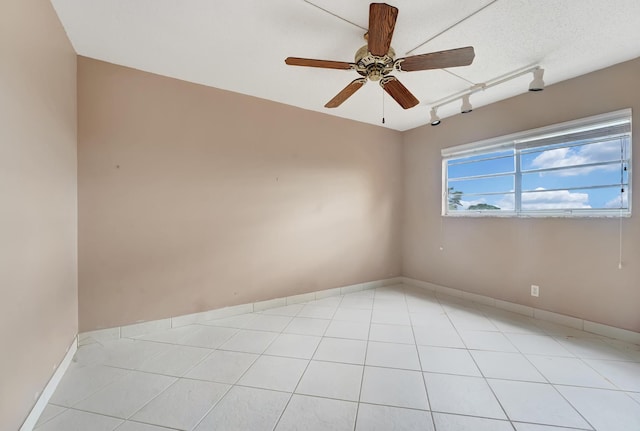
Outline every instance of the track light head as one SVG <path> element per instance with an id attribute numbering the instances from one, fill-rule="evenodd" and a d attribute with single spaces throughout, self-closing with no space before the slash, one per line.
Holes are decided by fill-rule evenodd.
<path id="1" fill-rule="evenodd" d="M 540 91 L 544 90 L 545 86 L 544 80 L 543 79 L 544 69 L 540 68 L 536 68 L 538 69 L 533 70 L 533 74 L 534 78 L 531 82 L 529 86 L 529 91 Z"/>
<path id="2" fill-rule="evenodd" d="M 470 96 L 471 95 L 467 94 L 462 97 L 461 113 L 465 114 L 466 113 L 472 112 L 473 109 L 469 99 L 470 99 Z"/>
<path id="3" fill-rule="evenodd" d="M 440 124 L 441 123 L 441 119 L 440 118 L 437 114 L 437 108 L 432 108 L 430 114 L 430 122 L 431 126 L 436 126 Z"/>

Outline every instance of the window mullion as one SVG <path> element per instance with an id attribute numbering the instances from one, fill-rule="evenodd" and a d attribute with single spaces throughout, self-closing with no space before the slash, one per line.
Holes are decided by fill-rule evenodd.
<path id="1" fill-rule="evenodd" d="M 449 210 L 448 201 L 449 197 L 448 186 L 448 172 L 447 161 L 443 159 L 442 164 L 442 180 L 443 190 L 441 198 L 442 200 L 442 208 L 441 215 L 444 216 L 449 214 Z"/>
<path id="2" fill-rule="evenodd" d="M 521 165 L 520 154 L 520 150 L 515 150 L 514 155 L 515 161 L 514 193 L 515 191 L 514 200 L 515 198 L 514 206 L 516 214 L 519 214 L 521 211 L 521 203 L 522 199 L 521 195 L 522 191 L 521 188 L 522 178 Z"/>

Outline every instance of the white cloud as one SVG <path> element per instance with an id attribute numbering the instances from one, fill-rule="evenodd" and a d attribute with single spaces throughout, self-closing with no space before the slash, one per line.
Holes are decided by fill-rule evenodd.
<path id="1" fill-rule="evenodd" d="M 547 191 L 542 191 L 546 189 L 540 187 L 535 190 L 540 192 L 532 193 L 522 193 L 522 210 L 542 210 L 565 209 L 587 209 L 592 207 L 589 204 L 589 197 L 588 193 L 574 193 L 567 190 Z"/>
<path id="2" fill-rule="evenodd" d="M 544 210 L 567 209 L 588 209 L 593 207 L 589 203 L 589 193 L 570 192 L 569 190 L 564 190 L 546 191 L 543 187 L 535 188 L 535 193 L 531 192 L 522 194 L 521 202 L 522 210 Z M 500 200 L 491 204 L 503 210 L 514 210 L 515 204 L 513 195 L 507 195 Z M 488 203 L 484 197 L 476 200 L 461 200 L 459 210 L 466 210 L 471 206 L 484 203 Z M 611 201 L 612 207 L 619 208 L 619 199 L 615 202 Z"/>
<path id="3" fill-rule="evenodd" d="M 610 141 L 606 142 L 598 143 L 583 146 L 559 148 L 545 151 L 536 156 L 531 162 L 531 168 L 545 168 L 568 167 L 578 165 L 602 162 L 615 160 L 620 158 L 620 143 L 617 141 Z M 545 173 L 548 175 L 568 176 L 583 175 L 598 170 L 613 170 L 620 169 L 619 165 L 613 164 L 610 165 L 562 170 L 551 173 Z"/>
<path id="4" fill-rule="evenodd" d="M 621 205 L 621 201 L 620 196 L 618 196 L 605 203 L 604 207 L 607 208 L 621 208 L 620 203 Z M 622 208 L 627 208 L 628 206 L 628 193 L 625 191 L 622 195 Z"/>
<path id="5" fill-rule="evenodd" d="M 514 210 L 515 208 L 515 199 L 513 194 L 509 194 L 511 195 L 506 195 L 504 198 L 497 202 L 496 206 L 500 207 L 501 209 L 508 210 Z"/>
<path id="6" fill-rule="evenodd" d="M 539 187 L 536 190 L 541 192 L 533 193 L 524 193 L 522 196 L 522 210 L 546 210 L 561 209 L 592 208 L 589 204 L 589 195 L 586 193 L 572 193 L 567 190 L 553 191 L 543 191 L 545 188 Z M 515 206 L 513 194 L 499 201 L 497 205 L 506 210 L 513 210 Z"/>

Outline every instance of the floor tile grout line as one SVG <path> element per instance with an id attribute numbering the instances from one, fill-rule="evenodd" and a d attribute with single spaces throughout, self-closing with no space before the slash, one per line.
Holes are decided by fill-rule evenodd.
<path id="1" fill-rule="evenodd" d="M 255 386 L 241 385 L 234 385 L 234 386 L 251 389 L 268 390 L 285 394 L 297 395 L 307 397 L 314 398 L 318 398 L 326 400 L 331 400 L 350 403 L 357 404 L 358 402 L 351 399 L 339 398 L 322 395 L 315 395 L 304 393 L 297 392 L 289 393 L 291 392 L 269 389 L 263 388 Z M 420 410 L 419 408 L 414 410 Z"/>
<path id="2" fill-rule="evenodd" d="M 525 359 L 546 381 L 546 383 L 536 382 L 539 384 L 548 385 L 552 387 L 572 408 L 592 429 L 595 429 L 592 424 L 588 421 L 586 419 L 579 410 L 564 397 L 560 392 L 550 381 L 545 374 L 543 374 L 527 356 L 527 354 L 522 351 L 520 347 L 515 344 L 508 335 L 503 333 L 503 334 L 514 346 L 518 351 Z M 493 388 L 489 382 L 489 378 L 485 377 L 483 372 L 478 365 L 474 357 L 470 354 L 476 366 L 482 374 L 487 384 L 494 395 L 494 396 L 503 410 L 507 418 L 513 423 L 513 419 L 509 416 Z M 466 346 L 466 344 L 463 338 L 463 342 Z M 577 358 L 574 354 L 573 358 Z M 571 353 L 573 356 L 573 352 L 568 352 Z M 456 331 L 458 330 L 456 327 Z"/>
<path id="3" fill-rule="evenodd" d="M 194 334 L 187 334 L 183 335 L 180 339 L 174 342 L 166 341 L 160 341 L 152 340 L 141 338 L 130 338 L 131 340 L 147 342 L 152 343 L 167 344 L 175 346 L 181 346 L 198 348 L 211 349 L 215 350 L 230 339 L 236 335 L 243 328 L 222 327 L 222 328 L 235 330 L 235 332 L 227 338 L 220 344 L 216 347 L 211 347 L 209 346 L 205 347 L 201 345 L 185 344 L 184 345 L 183 340 L 190 336 Z M 182 328 L 191 326 L 195 327 L 200 326 L 202 327 L 199 329 L 207 328 L 212 328 L 212 326 L 206 325 L 202 325 L 198 323 L 193 323 L 195 324 L 185 325 L 179 328 Z M 147 362 L 156 357 L 152 357 L 145 362 Z M 178 329 L 176 328 L 168 328 L 171 329 Z M 157 355 L 158 357 L 162 352 Z M 142 335 L 141 337 L 146 335 Z"/>
<path id="4" fill-rule="evenodd" d="M 70 409 L 69 407 L 62 406 L 54 404 L 50 402 L 48 404 L 54 405 L 63 409 L 64 410 L 60 411 L 47 419 L 44 422 L 40 423 L 40 417 L 33 428 L 36 429 L 40 427 L 49 422 L 63 413 Z"/>
<path id="5" fill-rule="evenodd" d="M 224 398 L 236 385 L 242 378 L 264 354 L 264 353 L 277 339 L 283 332 L 286 327 L 286 325 L 267 345 L 262 352 L 258 354 L 251 352 L 235 352 L 238 353 L 243 353 L 256 354 L 257 356 L 242 374 L 231 384 L 226 384 L 230 386 L 225 392 L 206 412 L 203 416 L 192 429 L 196 429 L 206 418 Z M 261 311 L 254 311 L 250 314 L 259 314 Z M 231 337 L 218 347 L 221 347 L 228 341 L 233 337 Z M 235 333 L 238 334 L 242 330 L 247 330 L 245 329 L 240 329 Z M 294 317 L 291 318 L 287 325 L 292 321 Z M 222 349 L 218 349 L 216 350 L 226 351 Z M 273 332 L 271 331 L 262 331 L 265 332 Z"/>
<path id="6" fill-rule="evenodd" d="M 132 418 L 144 408 L 161 395 L 163 394 L 180 381 L 180 378 L 175 378 L 175 381 L 173 382 L 164 389 L 150 399 L 135 411 L 127 418 L 124 420 L 128 420 Z"/>
<path id="7" fill-rule="evenodd" d="M 636 398 L 630 395 L 630 393 L 626 391 L 624 391 L 625 394 L 634 401 L 638 404 L 640 405 L 640 397 Z M 636 393 L 637 395 L 637 392 L 633 392 L 631 393 Z"/>
<path id="8" fill-rule="evenodd" d="M 93 415 L 105 417 L 122 421 L 122 423 L 118 424 L 116 428 L 114 428 L 114 430 L 121 426 L 128 420 L 126 419 L 112 415 L 108 415 L 103 413 L 98 413 L 91 411 L 83 409 L 71 407 L 70 407 L 65 410 L 66 411 L 61 413 L 57 416 L 65 412 L 71 410 L 79 412 L 86 413 Z M 45 424 L 40 424 L 39 426 L 35 428 L 36 430 Z"/>
<path id="9" fill-rule="evenodd" d="M 255 353 L 231 350 L 213 349 L 206 349 L 211 351 L 204 358 L 181 375 L 169 374 L 138 369 L 133 369 L 110 365 L 100 365 L 104 367 L 117 369 L 129 372 L 141 373 L 178 379 L 182 379 L 216 383 L 221 384 L 230 384 L 237 385 L 237 383 L 231 383 L 218 380 L 214 380 L 189 376 L 187 374 L 192 370 L 203 362 L 216 352 L 226 352 L 252 355 L 256 355 L 256 359 L 251 364 L 251 365 L 261 356 L 276 357 L 281 358 L 305 360 L 312 360 L 317 362 L 352 365 L 363 365 L 363 364 L 322 359 L 315 359 L 311 357 L 290 356 L 265 353 L 259 355 Z M 471 377 L 481 377 L 492 380 L 503 381 L 509 381 L 527 383 L 550 384 L 550 385 L 583 389 L 604 390 L 614 392 L 621 392 L 626 394 L 630 392 L 635 393 L 639 392 L 622 389 L 618 387 L 613 388 L 551 382 L 532 364 L 533 368 L 546 380 L 545 382 L 515 378 L 496 377 L 486 376 L 477 364 L 472 354 L 471 356 L 482 375 L 462 374 L 450 372 L 431 371 L 420 369 L 403 368 L 399 367 L 376 365 L 366 365 L 373 368 L 377 368 L 406 371 L 415 371 L 426 372 L 432 374 Z M 425 345 L 416 345 L 416 347 L 432 347 L 462 351 L 467 349 L 449 347 Z M 493 353 L 517 354 L 526 358 L 529 354 L 525 355 L 518 352 L 486 351 Z M 73 408 L 60 404 L 50 403 L 63 408 Z M 308 336 L 316 338 L 335 338 L 331 337 Z M 580 358 L 559 357 L 559 358 L 576 359 Z M 350 339 L 353 341 L 364 341 L 366 340 Z M 545 355 L 537 355 L 535 356 L 552 357 Z M 406 343 L 400 343 L 408 346 L 412 344 Z M 268 388 L 260 388 L 267 390 L 275 390 Z M 389 344 L 398 344 L 396 343 L 386 342 Z M 106 386 L 98 390 L 106 388 Z M 420 362 L 419 352 L 418 357 Z"/>
<path id="10" fill-rule="evenodd" d="M 377 288 L 373 290 L 372 306 L 370 315 L 369 320 L 369 326 L 368 330 L 366 343 L 365 348 L 365 356 L 363 360 L 362 371 L 360 381 L 360 385 L 357 404 L 356 409 L 356 414 L 353 427 L 354 431 L 357 429 L 358 417 L 360 411 L 360 407 L 364 382 L 364 376 L 367 364 L 367 356 L 369 348 L 369 344 L 374 311 L 377 292 Z"/>
<path id="11" fill-rule="evenodd" d="M 277 419 L 272 429 L 275 431 L 288 407 L 299 385 L 316 353 L 319 347 L 322 342 L 322 338 L 324 338 L 324 335 L 328 329 L 330 325 L 329 323 L 325 329 L 321 338 L 320 342 L 317 344 L 313 354 L 312 353 L 311 359 L 307 360 L 307 364 L 305 368 L 301 374 L 286 403 L 283 409 Z M 341 303 L 345 295 L 338 295 L 341 297 L 340 302 Z M 339 303 L 336 309 L 339 307 Z M 335 316 L 335 310 L 334 313 Z"/>
<path id="12" fill-rule="evenodd" d="M 581 359 L 584 360 L 588 359 L 589 360 L 611 361 L 613 362 L 636 363 L 640 362 L 633 360 L 629 355 L 624 358 L 615 358 L 615 359 L 599 357 L 588 357 L 572 352 L 567 348 L 565 346 L 565 349 L 569 350 L 572 354 Z M 564 347 L 560 340 L 557 340 L 557 338 L 564 338 L 563 342 L 564 341 L 569 341 L 578 337 L 558 337 L 554 336 L 553 338 L 558 342 Z M 584 338 L 586 339 L 579 339 L 582 341 L 586 340 L 591 341 L 591 339 Z M 607 346 L 616 349 L 606 343 L 602 343 Z M 621 355 L 626 352 L 620 352 Z M 595 341 L 601 341 L 600 339 Z"/>
<path id="13" fill-rule="evenodd" d="M 206 355 L 199 361 L 186 370 L 181 376 L 178 376 L 178 378 L 183 378 L 192 370 L 198 366 L 210 357 L 216 351 L 219 346 L 223 344 L 239 332 L 239 328 L 235 333 L 228 338 L 215 348 L 207 347 L 194 346 L 179 344 L 179 341 L 187 337 L 187 335 L 183 336 L 177 343 L 170 343 L 176 347 L 190 347 L 212 350 Z M 151 361 L 145 361 L 145 363 Z M 143 372 L 143 370 L 137 370 Z M 190 326 L 189 324 L 185 326 Z M 162 373 L 157 373 L 160 374 Z"/>
<path id="14" fill-rule="evenodd" d="M 492 386 L 490 385 L 488 380 L 481 369 L 478 365 L 474 357 L 469 351 L 468 346 L 461 335 L 458 328 L 451 319 L 448 312 L 444 311 L 451 324 L 461 340 L 463 344 L 466 347 L 467 353 L 471 358 L 482 377 L 485 383 L 490 390 L 501 409 L 506 418 L 510 421 L 512 427 L 515 428 L 510 417 L 507 412 L 502 403 L 495 392 Z"/>
<path id="15" fill-rule="evenodd" d="M 598 359 L 584 358 L 580 358 L 583 363 L 590 369 L 592 370 L 608 382 L 610 383 L 618 389 L 624 392 L 626 392 L 624 389 L 617 384 L 612 381 L 602 373 L 599 371 L 589 363 L 586 359 L 592 360 L 596 360 Z"/>
<path id="16" fill-rule="evenodd" d="M 424 369 L 422 365 L 422 360 L 418 346 L 417 340 L 415 334 L 414 326 L 411 317 L 411 313 L 409 308 L 409 304 L 406 297 L 406 291 L 405 294 L 405 303 L 409 317 L 410 325 L 415 347 L 420 369 L 420 373 L 424 388 L 427 401 L 427 405 L 429 410 L 429 415 L 431 419 L 431 423 L 435 431 L 436 428 L 435 417 L 434 417 L 430 398 L 425 376 Z"/>
<path id="17" fill-rule="evenodd" d="M 525 352 L 519 347 L 516 344 L 511 337 L 518 335 L 523 336 L 530 336 L 547 337 L 552 339 L 554 338 L 546 335 L 530 334 L 506 333 L 502 333 L 514 346 L 518 351 L 524 355 L 529 354 Z M 532 353 L 534 354 L 546 356 L 550 356 L 565 357 L 576 358 L 577 356 L 565 348 L 559 343 L 555 339 L 553 341 L 561 346 L 565 350 L 566 350 L 569 356 L 563 355 L 543 353 Z"/>
<path id="18" fill-rule="evenodd" d="M 235 384 L 212 382 L 213 383 L 229 386 L 221 396 L 203 415 L 193 428 L 194 430 L 203 421 L 212 410 L 216 407 L 235 385 Z M 235 332 L 217 346 L 207 357 L 211 356 L 216 351 L 220 351 L 222 346 L 242 331 L 248 329 L 240 328 L 228 328 L 231 329 L 235 329 Z M 185 375 L 179 378 L 171 385 L 162 392 L 163 393 L 169 390 L 170 387 L 175 385 L 180 380 L 194 380 L 196 381 L 211 382 L 206 380 L 187 378 L 185 372 Z M 151 400 L 133 414 L 132 417 L 155 399 L 162 394 L 159 394 Z M 250 365 L 245 372 L 259 359 L 262 354 L 260 354 Z M 266 347 L 265 350 L 277 339 L 277 335 Z M 251 312 L 251 314 L 256 314 L 260 312 Z M 194 365 L 187 373 L 195 367 Z M 272 331 L 262 331 L 265 332 L 274 332 Z M 189 335 L 186 335 L 182 338 L 185 338 Z M 204 362 L 204 359 L 199 362 Z M 200 326 L 206 326 L 205 324 Z M 277 333 L 281 335 L 281 332 Z M 245 353 L 244 351 L 239 353 Z M 242 377 L 241 376 L 236 382 Z"/>
<path id="19" fill-rule="evenodd" d="M 126 378 L 128 374 L 135 370 L 128 369 L 124 368 L 117 368 L 127 372 L 120 377 L 113 381 L 111 381 L 92 392 L 88 396 L 84 397 L 77 401 L 71 406 L 65 406 L 58 404 L 57 405 L 68 408 L 73 408 L 77 405 L 103 390 Z M 100 364 L 99 366 L 113 368 L 117 367 L 112 367 L 105 365 Z"/>
<path id="20" fill-rule="evenodd" d="M 553 389 L 566 401 L 571 408 L 573 408 L 576 413 L 593 429 L 591 430 L 595 430 L 597 429 L 582 413 L 570 400 L 565 397 L 562 393 L 554 384 L 550 384 Z"/>
<path id="21" fill-rule="evenodd" d="M 166 429 L 172 431 L 184 431 L 177 428 L 176 428 L 168 426 L 161 426 L 146 422 L 137 420 L 132 420 L 128 419 L 130 420 L 126 420 L 113 431 L 118 431 L 121 427 L 128 423 L 138 423 Z"/>
<path id="22" fill-rule="evenodd" d="M 590 430 L 586 428 L 577 428 L 572 426 L 560 425 L 553 425 L 546 423 L 535 422 L 518 420 L 512 421 L 508 419 L 499 419 L 491 417 L 483 416 L 479 416 L 459 413 L 455 413 L 444 411 L 439 411 L 437 410 L 432 412 L 438 414 L 443 414 L 453 416 L 460 416 L 470 418 L 474 418 L 485 419 L 494 421 L 510 423 L 512 427 L 516 424 L 526 424 L 537 425 L 549 428 L 556 428 L 564 430 L 566 429 L 578 431 L 595 431 L 592 429 Z"/>
<path id="23" fill-rule="evenodd" d="M 594 430 L 596 429 L 591 423 L 591 422 L 587 420 L 585 416 L 571 403 L 569 401 L 554 385 L 549 379 L 530 359 L 524 352 L 521 352 L 522 355 L 529 363 L 548 383 L 540 383 L 542 384 L 546 384 L 550 385 L 557 394 L 568 403 L 568 404 L 585 422 L 587 424 Z M 516 347 L 520 352 L 521 350 L 517 345 Z"/>
<path id="24" fill-rule="evenodd" d="M 206 355 L 200 360 L 189 368 L 180 376 L 178 377 L 182 378 L 186 377 L 190 372 L 208 359 L 218 350 L 216 349 L 211 349 L 213 350 Z"/>
<path id="25" fill-rule="evenodd" d="M 121 427 L 124 423 L 129 422 L 133 422 L 140 423 L 153 426 L 162 427 L 172 430 L 176 430 L 180 431 L 180 429 L 164 425 L 159 425 L 139 420 L 130 419 L 135 415 L 135 413 L 128 418 L 124 418 L 117 416 L 97 412 L 85 409 L 74 407 L 70 407 L 65 410 L 72 410 L 90 414 L 100 416 L 106 417 L 123 421 L 123 423 L 119 424 L 117 428 Z M 61 412 L 58 416 L 65 412 Z M 43 425 L 42 423 L 38 428 Z"/>
<path id="26" fill-rule="evenodd" d="M 504 422 L 511 422 L 507 419 L 499 419 L 486 416 L 472 415 L 460 413 L 453 413 L 448 411 L 432 410 L 427 410 L 403 406 L 397 406 L 372 402 L 359 402 L 359 403 L 371 405 L 396 408 L 406 410 L 421 412 L 429 412 L 449 415 L 492 420 Z M 132 422 L 165 428 L 172 430 L 182 431 L 181 429 L 165 425 L 160 425 L 135 419 L 128 418 L 128 419 L 102 413 L 97 413 L 92 411 L 71 407 L 64 410 L 72 410 L 95 415 L 107 417 L 123 421 L 118 427 L 122 426 L 125 422 Z M 517 423 L 540 425 L 555 428 L 566 428 L 579 431 L 594 431 L 583 428 L 579 428 L 568 426 L 552 425 L 543 423 L 527 421 L 513 421 Z M 352 403 L 356 403 L 356 401 L 323 396 L 298 394 L 303 396 L 341 401 Z M 288 394 L 290 392 L 285 391 L 241 385 L 231 385 L 245 388 L 258 389 L 266 391 Z M 201 421 L 193 429 L 195 429 Z M 223 396 L 220 401 L 225 397 Z M 216 405 L 220 402 L 218 401 Z"/>
<path id="27" fill-rule="evenodd" d="M 469 418 L 475 418 L 488 420 L 492 421 L 508 423 L 513 429 L 514 426 L 511 420 L 507 419 L 502 419 L 493 417 L 485 416 L 473 415 L 461 413 L 454 413 L 446 411 L 435 410 L 431 413 L 453 416 L 459 416 Z M 591 429 L 587 431 L 592 431 Z M 434 425 L 435 427 L 435 420 Z"/>
<path id="28" fill-rule="evenodd" d="M 594 431 L 594 429 L 582 428 L 577 428 L 572 426 L 560 425 L 552 425 L 544 423 L 527 421 L 513 421 L 514 424 L 520 424 L 535 425 L 550 428 L 555 428 L 563 430 L 580 431 Z"/>
<path id="29" fill-rule="evenodd" d="M 172 431 L 184 431 L 177 428 L 166 426 L 160 426 L 153 424 L 137 420 L 126 420 L 121 424 L 114 430 L 112 431 L 117 431 L 126 424 L 129 423 L 139 423 L 144 425 L 148 425 L 152 426 L 166 429 Z"/>
<path id="30" fill-rule="evenodd" d="M 578 385 L 576 384 L 555 383 L 518 379 L 499 377 L 495 377 L 480 375 L 463 374 L 448 372 L 444 372 L 428 371 L 424 370 L 375 365 L 365 365 L 370 368 L 377 368 L 390 370 L 407 371 L 416 371 L 424 373 L 440 375 L 482 378 L 494 381 L 517 382 L 522 383 L 547 384 L 557 386 L 581 389 L 597 390 L 622 393 L 628 394 L 637 392 L 624 390 L 620 389 Z M 307 360 L 326 363 L 335 364 L 355 365 L 357 366 L 362 364 L 327 360 L 323 359 L 318 359 L 269 355 L 263 355 L 293 359 Z M 175 378 L 181 378 L 191 380 L 203 381 L 224 384 L 231 384 L 227 382 L 197 378 L 185 376 L 181 377 L 170 375 L 140 371 L 148 374 L 152 374 Z M 274 390 L 276 389 L 263 388 L 262 389 Z M 447 349 L 445 346 L 443 349 Z M 61 407 L 67 407 L 59 405 Z"/>
<path id="31" fill-rule="evenodd" d="M 218 400 L 214 402 L 214 403 L 210 408 L 206 410 L 202 416 L 190 430 L 195 430 L 200 424 L 209 414 L 209 413 L 213 411 L 218 404 L 222 402 L 222 401 L 229 392 L 233 389 L 234 385 L 227 384 L 228 386 L 227 390 L 220 396 Z"/>
<path id="32" fill-rule="evenodd" d="M 577 357 L 573 358 L 565 357 L 561 357 L 549 355 L 544 355 L 522 354 L 531 364 L 550 384 L 555 385 L 587 388 L 609 390 L 618 391 L 624 391 L 623 389 L 618 387 L 615 383 L 611 382 L 608 378 L 600 373 L 587 362 L 583 358 Z M 547 378 L 544 374 L 531 360 L 528 356 L 533 356 L 548 357 L 557 358 L 576 359 L 582 363 L 601 377 L 606 381 L 616 387 L 614 388 L 602 388 L 591 386 L 587 386 L 575 385 L 553 382 Z"/>

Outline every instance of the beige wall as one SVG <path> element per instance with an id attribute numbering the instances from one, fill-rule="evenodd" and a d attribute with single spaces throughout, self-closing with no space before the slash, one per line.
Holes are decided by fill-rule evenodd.
<path id="1" fill-rule="evenodd" d="M 640 331 L 640 240 L 640 218 L 636 215 L 623 221 L 623 269 L 618 270 L 619 221 L 615 219 L 553 219 L 441 218 L 441 148 L 448 147 L 629 107 L 634 109 L 634 137 L 640 137 L 640 85 L 640 60 L 635 60 L 548 87 L 543 93 L 526 94 L 478 109 L 471 114 L 445 119 L 439 127 L 424 126 L 404 133 L 405 181 L 405 211 L 403 241 L 403 275 L 438 284 L 628 329 Z M 640 181 L 636 185 L 633 195 L 637 213 L 640 200 Z M 540 285 L 540 298 L 530 297 L 530 284 Z M 636 180 L 640 169 L 637 153 L 633 167 Z"/>
<path id="2" fill-rule="evenodd" d="M 76 123 L 76 56 L 50 3 L 42 0 L 3 0 L 0 4 L 0 197 L 0 339 L 2 346 L 0 357 L 0 430 L 17 430 L 35 403 L 35 396 L 43 389 L 77 332 L 77 252 Z"/>
<path id="3" fill-rule="evenodd" d="M 400 275 L 400 216 L 402 188 L 402 154 L 401 133 L 233 93 L 179 81 L 80 57 L 78 71 L 79 135 L 79 311 L 81 331 L 132 323 L 395 276 Z"/>

